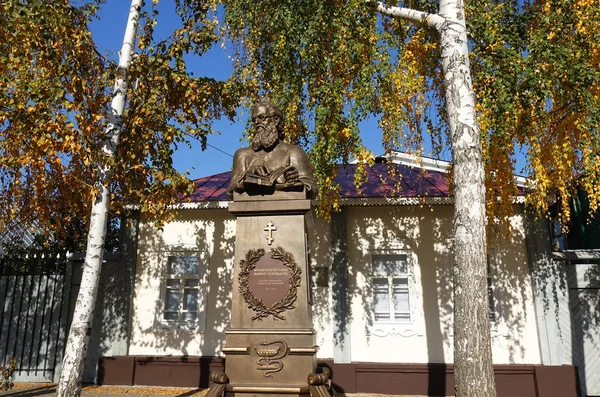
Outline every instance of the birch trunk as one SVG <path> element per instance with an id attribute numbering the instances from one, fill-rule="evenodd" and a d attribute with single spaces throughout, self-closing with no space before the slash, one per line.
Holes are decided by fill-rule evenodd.
<path id="1" fill-rule="evenodd" d="M 389 6 L 377 1 L 367 0 L 378 12 L 392 16 L 426 24 L 439 32 L 440 44 L 446 94 L 447 112 L 453 156 L 455 208 L 454 221 L 454 270 L 453 275 L 454 297 L 454 362 L 455 396 L 460 397 L 494 397 L 496 393 L 492 361 L 487 280 L 485 197 L 484 172 L 479 127 L 476 121 L 475 100 L 470 70 L 466 27 L 463 0 L 440 0 L 439 14 L 430 14 L 406 8 Z"/>
<path id="2" fill-rule="evenodd" d="M 476 120 L 475 101 L 468 56 L 467 35 L 462 0 L 441 0 L 439 14 L 445 21 L 438 28 L 445 81 L 447 110 L 453 157 L 455 210 L 454 217 L 454 272 L 453 277 L 454 295 L 454 363 L 456 396 L 492 397 L 496 395 L 492 362 L 487 279 L 485 197 L 484 172 L 479 127 Z"/>
<path id="3" fill-rule="evenodd" d="M 143 0 L 132 0 L 118 67 L 111 105 L 111 114 L 105 128 L 103 142 L 104 164 L 99 167 L 96 185 L 98 191 L 92 204 L 87 246 L 82 278 L 67 342 L 59 380 L 57 388 L 57 397 L 72 397 L 81 395 L 81 386 L 99 283 L 100 274 L 103 257 L 110 200 L 109 184 L 111 177 L 111 163 L 116 159 L 116 152 L 122 127 L 122 117 L 125 106 L 128 81 L 127 73 L 134 51 L 136 32 Z"/>

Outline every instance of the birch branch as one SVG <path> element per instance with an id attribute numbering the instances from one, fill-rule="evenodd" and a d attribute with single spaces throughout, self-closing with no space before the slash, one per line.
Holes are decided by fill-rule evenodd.
<path id="1" fill-rule="evenodd" d="M 444 18 L 436 14 L 432 14 L 408 8 L 393 6 L 384 3 L 380 1 L 372 0 L 366 0 L 367 5 L 371 6 L 379 13 L 396 18 L 406 19 L 416 23 L 426 24 L 428 26 L 437 30 L 441 27 L 445 20 Z"/>

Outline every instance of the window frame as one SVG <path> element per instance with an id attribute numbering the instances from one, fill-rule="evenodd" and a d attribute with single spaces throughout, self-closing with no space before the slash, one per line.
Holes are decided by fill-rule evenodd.
<path id="1" fill-rule="evenodd" d="M 161 290 L 157 316 L 160 331 L 174 331 L 179 330 L 191 332 L 204 332 L 206 323 L 208 290 L 208 274 L 209 264 L 207 259 L 208 255 L 204 252 L 192 250 L 168 250 L 163 252 L 161 256 L 162 270 Z M 169 259 L 175 257 L 193 257 L 197 258 L 197 274 L 190 273 L 176 274 L 170 274 L 171 259 Z M 195 312 L 193 310 L 188 310 L 184 309 L 185 292 L 191 288 L 186 288 L 186 280 L 197 280 L 197 284 L 194 289 L 197 291 L 195 319 L 185 319 L 185 313 Z M 179 290 L 177 311 L 167 309 L 168 290 Z M 179 280 L 179 288 L 172 288 L 169 284 L 169 280 Z M 177 313 L 177 318 L 165 318 L 165 313 Z"/>
<path id="2" fill-rule="evenodd" d="M 371 288 L 372 325 L 377 327 L 386 326 L 391 326 L 395 327 L 402 326 L 413 326 L 416 322 L 416 314 L 415 310 L 418 298 L 415 284 L 416 282 L 414 264 L 412 256 L 412 252 L 404 250 L 394 250 L 390 251 L 381 251 L 371 253 L 370 262 L 371 269 L 369 277 L 369 281 Z M 375 286 L 374 279 L 387 279 L 387 287 L 389 314 L 389 320 L 378 320 L 375 305 Z M 403 313 L 408 315 L 408 320 L 397 320 L 394 308 L 394 279 L 399 280 L 406 280 L 406 290 L 408 293 L 408 311 Z M 405 272 L 395 273 L 381 273 L 376 271 L 375 266 L 376 257 L 394 257 L 397 256 L 405 256 Z"/>

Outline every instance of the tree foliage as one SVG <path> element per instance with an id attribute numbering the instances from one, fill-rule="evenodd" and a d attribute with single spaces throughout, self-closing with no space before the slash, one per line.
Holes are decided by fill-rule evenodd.
<path id="1" fill-rule="evenodd" d="M 97 51 L 88 27 L 102 1 L 55 1 L 30 0 L 0 2 L 0 166 L 1 226 L 11 225 L 15 219 L 25 223 L 36 222 L 47 232 L 63 233 L 74 222 L 82 222 L 77 217 L 87 216 L 91 199 L 96 193 L 94 183 L 100 160 L 103 128 L 109 109 L 111 88 L 116 74 L 115 63 Z M 188 143 L 190 138 L 203 139 L 210 130 L 210 120 L 226 115 L 231 117 L 235 108 L 234 98 L 227 93 L 223 82 L 193 76 L 187 72 L 184 55 L 189 52 L 201 55 L 217 40 L 212 15 L 214 8 L 202 7 L 192 9 L 181 1 L 177 3 L 181 24 L 171 35 L 159 42 L 155 41 L 153 28 L 157 17 L 155 1 L 142 16 L 139 51 L 130 71 L 131 89 L 118 156 L 113 165 L 112 212 L 117 215 L 126 204 L 139 203 L 143 212 L 157 219 L 167 217 L 167 206 L 177 196 L 193 188 L 187 178 L 172 167 L 172 155 L 177 146 Z"/>
<path id="2" fill-rule="evenodd" d="M 172 167 L 171 154 L 191 137 L 203 139 L 210 130 L 210 120 L 224 115 L 232 116 L 239 97 L 244 97 L 246 106 L 266 97 L 278 104 L 287 116 L 287 138 L 308 148 L 321 188 L 321 209 L 326 211 L 339 205 L 335 164 L 353 157 L 368 162 L 371 155 L 361 143 L 358 123 L 374 115 L 379 118 L 384 146 L 422 154 L 430 146 L 434 155 L 448 145 L 444 92 L 436 33 L 422 26 L 375 14 L 362 0 L 311 1 L 263 1 L 233 0 L 202 2 L 175 1 L 182 23 L 164 41 L 155 41 L 156 0 L 143 17 L 138 55 L 131 70 L 133 89 L 126 114 L 119 158 L 115 163 L 113 212 L 118 212 L 124 204 L 138 202 L 145 213 L 161 218 L 173 197 L 191 188 L 187 179 Z M 567 201 L 576 179 L 589 195 L 592 209 L 596 209 L 600 196 L 598 148 L 600 57 L 599 6 L 592 0 L 545 1 L 505 1 L 479 0 L 466 3 L 474 85 L 486 167 L 488 198 L 498 194 L 505 200 L 488 199 L 488 212 L 503 217 L 510 213 L 510 198 L 514 193 L 514 156 L 520 149 L 527 153 L 527 174 L 536 185 L 530 200 L 544 214 L 551 194 Z M 5 1 L 0 6 L 0 192 L 3 204 L 1 219 L 39 220 L 47 230 L 64 230 L 76 214 L 86 214 L 93 188 L 99 146 L 115 69 L 113 62 L 97 52 L 87 25 L 103 1 L 34 1 Z M 235 73 L 227 83 L 189 75 L 184 54 L 202 55 L 211 45 L 229 39 Z M 402 5 L 436 13 L 437 1 L 411 0 Z M 563 206 L 565 221 L 569 215 L 568 206 Z"/>
<path id="3" fill-rule="evenodd" d="M 311 158 L 321 185 L 321 209 L 336 208 L 338 201 L 334 164 L 352 157 L 365 160 L 369 157 L 359 138 L 358 123 L 370 115 L 378 116 L 385 147 L 424 153 L 430 146 L 434 155 L 449 145 L 438 39 L 435 32 L 422 25 L 375 15 L 362 0 L 312 1 L 265 1 L 225 0 L 226 13 L 224 30 L 235 46 L 235 78 L 245 86 L 248 103 L 264 96 L 279 104 L 286 114 L 290 140 L 303 143 L 311 148 Z M 511 213 L 511 198 L 515 193 L 515 155 L 522 150 L 527 156 L 526 176 L 532 179 L 535 188 L 528 199 L 541 213 L 546 213 L 552 197 L 558 196 L 563 202 L 572 194 L 575 181 L 579 181 L 590 196 L 593 210 L 600 200 L 598 127 L 600 119 L 599 4 L 589 0 L 556 0 L 516 1 L 475 0 L 465 3 L 474 89 L 477 94 L 477 112 L 485 161 L 488 213 L 503 219 Z M 437 0 L 408 0 L 400 2 L 402 6 L 432 13 L 437 12 Z M 569 218 L 568 206 L 563 206 L 563 219 Z"/>
<path id="4" fill-rule="evenodd" d="M 500 2 L 475 2 L 468 5 L 470 23 L 473 33 L 474 83 L 479 95 L 479 121 L 482 126 L 488 181 L 488 192 L 493 192 L 494 185 L 500 181 L 502 186 L 509 184 L 513 166 L 510 159 L 517 145 L 525 149 L 528 160 L 527 174 L 536 185 L 528 199 L 541 213 L 548 213 L 549 198 L 555 195 L 565 204 L 574 192 L 576 185 L 581 184 L 592 200 L 592 210 L 597 210 L 599 197 L 600 155 L 599 129 L 600 122 L 600 5 L 595 1 L 578 0 L 556 1 L 530 1 L 522 5 L 518 1 Z M 562 219 L 566 222 L 570 215 L 569 204 L 561 206 Z M 510 191 L 505 188 L 502 192 L 506 196 Z M 494 207 L 495 203 L 490 200 L 489 206 Z"/>
<path id="5" fill-rule="evenodd" d="M 286 116 L 286 138 L 291 142 L 304 144 L 310 149 L 315 175 L 323 187 L 320 199 L 322 208 L 337 207 L 336 185 L 334 181 L 337 171 L 336 162 L 356 155 L 362 159 L 369 158 L 359 136 L 358 123 L 370 114 L 377 112 L 377 92 L 372 79 L 379 74 L 378 64 L 388 65 L 391 61 L 387 52 L 378 40 L 378 30 L 372 29 L 376 24 L 376 17 L 368 8 L 355 2 L 329 1 L 310 1 L 299 3 L 292 1 L 225 1 L 225 34 L 234 44 L 235 78 L 245 90 L 246 105 L 267 98 L 277 104 Z"/>
<path id="6" fill-rule="evenodd" d="M 100 131 L 101 115 L 106 111 L 105 82 L 106 67 L 103 59 L 96 52 L 86 27 L 87 21 L 85 10 L 72 7 L 66 1 L 59 5 L 46 2 L 3 2 L 0 11 L 0 40 L 2 48 L 0 52 L 0 169 L 3 225 L 9 224 L 6 220 L 18 218 L 31 222 L 35 219 L 47 220 L 47 230 L 53 224 L 60 229 L 72 222 L 71 216 L 79 212 L 78 206 L 87 200 L 67 203 L 60 198 L 73 195 L 86 198 L 89 194 L 90 176 L 86 171 L 93 161 L 94 132 Z"/>

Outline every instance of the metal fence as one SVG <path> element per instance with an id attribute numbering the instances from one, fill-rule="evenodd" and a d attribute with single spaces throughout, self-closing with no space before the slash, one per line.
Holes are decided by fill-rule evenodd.
<path id="1" fill-rule="evenodd" d="M 0 366 L 5 366 L 14 357 L 17 361 L 17 367 L 13 375 L 14 379 L 18 381 L 49 382 L 53 381 L 56 369 L 62 359 L 65 343 L 68 317 L 72 262 L 66 253 L 60 254 L 55 253 L 51 255 L 35 254 L 19 257 L 0 257 Z"/>

